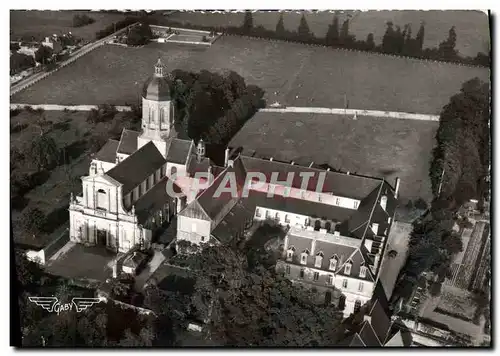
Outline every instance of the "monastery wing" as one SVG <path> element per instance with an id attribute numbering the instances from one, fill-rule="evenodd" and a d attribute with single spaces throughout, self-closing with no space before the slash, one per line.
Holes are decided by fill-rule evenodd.
<path id="1" fill-rule="evenodd" d="M 85 310 L 89 307 L 95 304 L 99 303 L 104 299 L 98 298 L 82 298 L 76 297 L 72 299 L 72 302 L 75 306 L 77 312 L 80 312 Z"/>
<path id="2" fill-rule="evenodd" d="M 50 312 L 54 311 L 53 310 L 54 305 L 57 303 L 58 299 L 57 297 L 29 297 L 29 300 L 39 306 Z"/>

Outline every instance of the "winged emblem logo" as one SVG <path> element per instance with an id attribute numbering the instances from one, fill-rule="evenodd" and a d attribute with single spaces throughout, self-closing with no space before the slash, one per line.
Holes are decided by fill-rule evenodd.
<path id="1" fill-rule="evenodd" d="M 57 297 L 51 296 L 53 297 L 29 297 L 29 300 L 37 305 L 50 312 L 55 312 L 59 314 L 62 311 L 69 311 L 75 308 L 76 312 L 81 312 L 87 310 L 91 306 L 95 304 L 99 303 L 106 300 L 103 298 L 90 298 L 76 297 L 72 298 L 71 303 L 67 303 L 61 304 Z"/>

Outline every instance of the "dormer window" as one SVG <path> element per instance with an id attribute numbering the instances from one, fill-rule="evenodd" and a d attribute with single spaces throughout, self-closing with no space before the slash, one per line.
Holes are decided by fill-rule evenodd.
<path id="1" fill-rule="evenodd" d="M 379 224 L 377 223 L 372 223 L 372 230 L 374 234 L 374 235 L 378 235 Z"/>
<path id="2" fill-rule="evenodd" d="M 330 260 L 330 262 L 329 269 L 333 271 L 335 271 L 337 267 L 338 258 L 335 256 L 333 256 Z"/>
<path id="3" fill-rule="evenodd" d="M 344 269 L 344 274 L 349 275 L 350 275 L 352 266 L 352 262 L 351 261 L 347 261 L 349 262 L 346 262 Z"/>
<path id="4" fill-rule="evenodd" d="M 294 251 L 295 253 L 295 249 L 293 246 L 291 247 L 287 250 L 287 261 L 291 261 L 293 259 Z"/>
<path id="5" fill-rule="evenodd" d="M 357 209 L 359 205 L 359 203 L 360 202 L 356 201 L 354 203 L 354 209 Z"/>
<path id="6" fill-rule="evenodd" d="M 383 195 L 381 198 L 380 203 L 380 205 L 385 212 L 387 205 L 387 196 Z"/>
<path id="7" fill-rule="evenodd" d="M 300 263 L 304 265 L 307 263 L 307 258 L 309 254 L 309 252 L 310 251 L 306 250 L 301 254 L 301 258 Z"/>
<path id="8" fill-rule="evenodd" d="M 364 278 L 366 277 L 367 267 L 363 265 L 360 268 L 360 275 L 359 273 L 360 278 Z"/>
<path id="9" fill-rule="evenodd" d="M 320 252 L 316 255 L 315 260 L 315 268 L 321 268 L 323 258 L 323 254 L 324 253 Z"/>

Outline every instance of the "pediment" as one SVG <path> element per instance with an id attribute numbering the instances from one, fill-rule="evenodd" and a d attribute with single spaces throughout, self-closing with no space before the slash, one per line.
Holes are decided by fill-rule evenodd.
<path id="1" fill-rule="evenodd" d="M 99 175 L 87 176 L 83 177 L 82 180 L 84 182 L 94 182 L 100 184 L 116 187 L 120 186 L 121 184 L 114 179 L 105 174 L 101 175 Z"/>

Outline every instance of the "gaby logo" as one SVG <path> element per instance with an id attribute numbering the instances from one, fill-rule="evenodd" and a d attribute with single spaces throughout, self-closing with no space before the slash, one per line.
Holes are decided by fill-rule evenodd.
<path id="1" fill-rule="evenodd" d="M 64 311 L 71 311 L 75 307 L 76 312 L 81 312 L 85 310 L 89 307 L 93 305 L 101 302 L 106 300 L 103 298 L 84 298 L 76 297 L 72 298 L 71 303 L 60 303 L 57 297 L 29 297 L 29 300 L 37 305 L 50 312 L 54 312 L 58 314 Z"/>
<path id="2" fill-rule="evenodd" d="M 267 192 L 267 197 L 271 198 L 275 195 L 300 199 L 306 199 L 308 195 L 316 193 L 322 193 L 324 184 L 326 177 L 326 172 L 309 172 L 288 172 L 285 180 L 279 180 L 280 172 L 272 172 L 269 180 L 262 172 L 247 172 L 243 186 L 239 183 L 235 172 L 224 172 L 221 180 L 217 177 L 217 186 L 213 194 L 213 198 L 218 198 L 224 193 L 229 193 L 233 197 L 248 198 L 250 190 L 261 191 Z M 215 177 L 209 172 L 196 172 L 192 178 L 185 175 L 172 174 L 167 182 L 166 187 L 167 194 L 172 197 L 179 197 L 185 194 L 174 190 L 174 183 L 181 188 L 184 192 L 189 191 L 196 195 L 202 190 L 206 189 L 215 181 Z M 311 185 L 316 187 L 313 192 Z"/>

